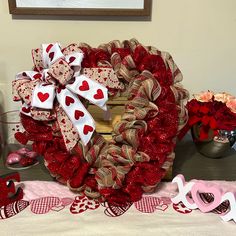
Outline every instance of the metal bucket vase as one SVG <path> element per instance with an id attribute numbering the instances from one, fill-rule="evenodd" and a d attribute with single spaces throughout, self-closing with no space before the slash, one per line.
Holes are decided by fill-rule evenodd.
<path id="1" fill-rule="evenodd" d="M 219 158 L 225 156 L 230 151 L 236 140 L 236 130 L 230 131 L 223 130 L 219 130 L 219 134 L 215 137 L 213 130 L 210 130 L 208 134 L 208 139 L 204 140 L 200 140 L 199 137 L 200 130 L 201 124 L 196 124 L 192 127 L 191 131 L 192 137 L 198 151 L 198 152 L 207 157 L 212 158 Z"/>

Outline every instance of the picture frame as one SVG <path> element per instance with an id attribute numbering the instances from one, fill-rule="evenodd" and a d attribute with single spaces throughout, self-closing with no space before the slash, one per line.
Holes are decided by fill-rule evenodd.
<path id="1" fill-rule="evenodd" d="M 49 1 L 43 0 L 8 0 L 9 8 L 9 13 L 13 15 L 50 15 L 81 16 L 151 16 L 151 10 L 152 0 L 134 0 L 130 1 L 124 0 L 102 0 L 98 1 L 92 0 L 84 0 L 80 1 L 72 0 L 67 1 L 61 0 L 56 1 L 50 0 Z"/>

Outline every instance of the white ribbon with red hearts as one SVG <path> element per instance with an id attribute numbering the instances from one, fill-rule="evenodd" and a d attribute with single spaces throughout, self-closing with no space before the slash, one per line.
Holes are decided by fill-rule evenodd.
<path id="1" fill-rule="evenodd" d="M 69 54 L 71 55 L 64 56 L 58 43 L 53 44 L 42 44 L 42 55 L 44 68 L 41 72 L 29 71 L 21 72 L 17 74 L 16 79 L 22 79 L 23 76 L 32 79 L 30 80 L 40 79 L 40 82 L 35 87 L 32 94 L 31 106 L 34 107 L 52 110 L 55 96 L 56 96 L 59 103 L 70 119 L 77 131 L 84 145 L 86 145 L 90 140 L 95 129 L 95 123 L 93 118 L 80 101 L 78 95 L 88 100 L 92 103 L 98 106 L 104 110 L 106 110 L 106 102 L 108 99 L 108 89 L 102 85 L 83 75 L 80 75 L 80 69 L 83 58 L 83 53 L 77 52 Z M 67 85 L 63 88 L 56 89 L 55 84 L 48 84 L 48 81 L 52 82 L 52 78 L 48 74 L 49 67 L 59 59 L 63 59 L 71 66 L 74 68 L 74 75 L 75 81 L 72 83 Z M 24 103 L 20 111 L 29 116 L 29 113 L 23 112 L 30 107 Z"/>

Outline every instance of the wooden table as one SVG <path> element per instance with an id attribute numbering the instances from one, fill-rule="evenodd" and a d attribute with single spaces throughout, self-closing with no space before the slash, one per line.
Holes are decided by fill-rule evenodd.
<path id="1" fill-rule="evenodd" d="M 204 156 L 197 152 L 197 150 L 191 138 L 190 134 L 187 134 L 182 141 L 177 144 L 176 149 L 176 157 L 174 161 L 172 177 L 178 174 L 183 174 L 186 180 L 194 179 L 211 180 L 219 180 L 236 181 L 236 152 L 233 148 L 228 151 L 226 155 L 220 158 L 216 159 L 209 158 Z"/>

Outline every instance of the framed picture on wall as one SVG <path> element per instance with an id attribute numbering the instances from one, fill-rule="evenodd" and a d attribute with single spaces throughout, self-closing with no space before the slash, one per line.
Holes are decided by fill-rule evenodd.
<path id="1" fill-rule="evenodd" d="M 9 10 L 10 14 L 17 15 L 65 15 L 70 16 L 74 15 L 85 16 L 150 16 L 151 12 L 151 8 L 152 0 L 89 0 L 36 0 L 8 0 L 9 6 Z"/>

